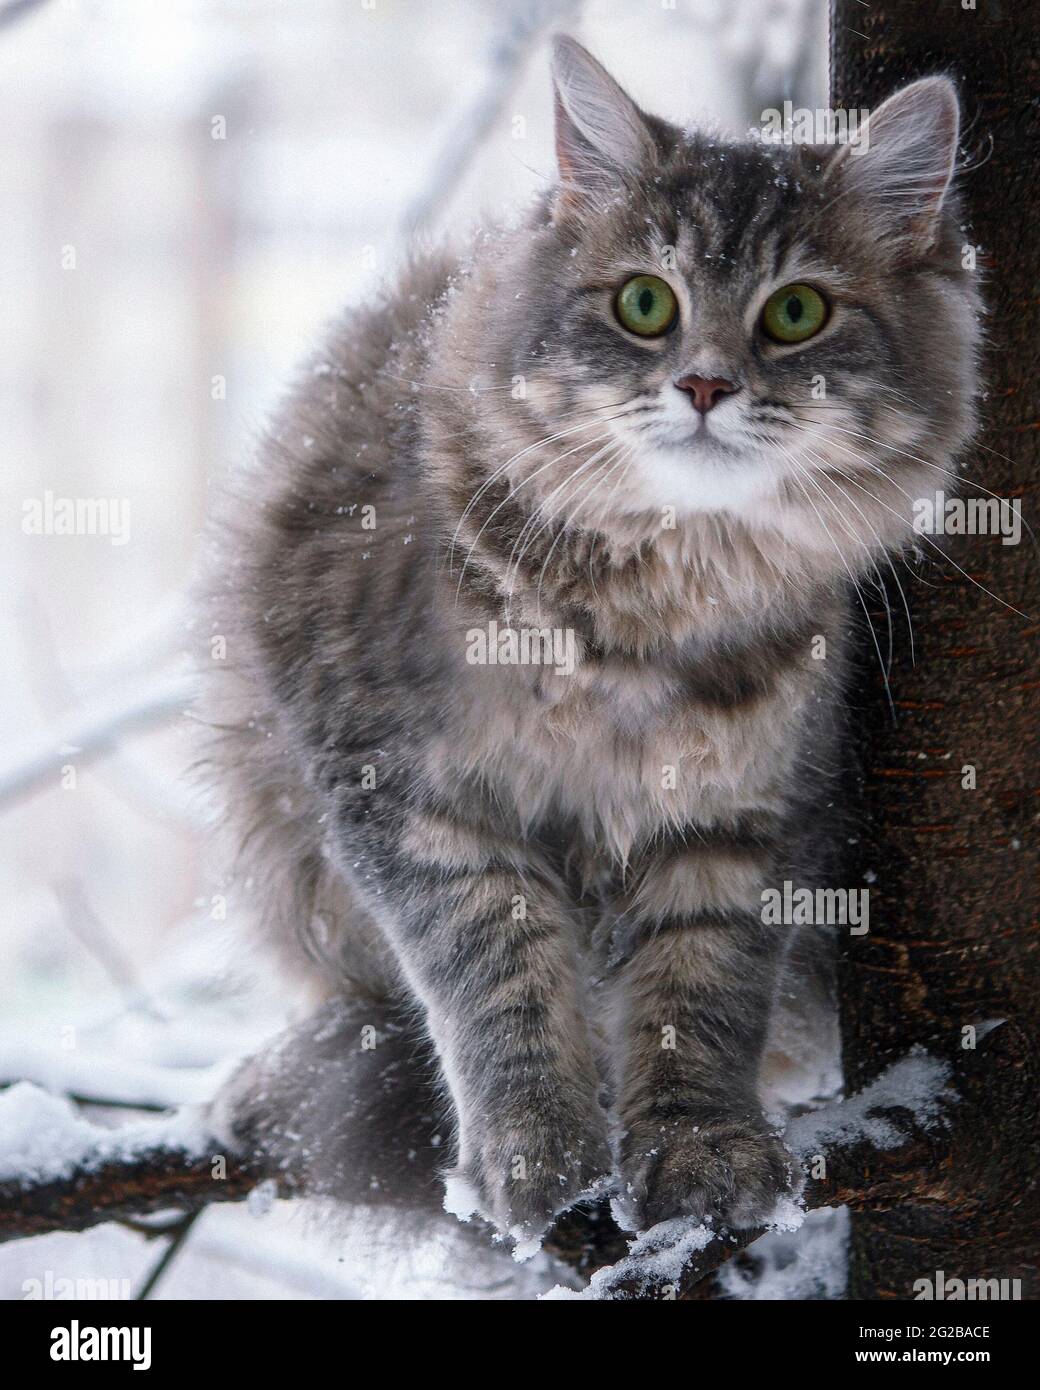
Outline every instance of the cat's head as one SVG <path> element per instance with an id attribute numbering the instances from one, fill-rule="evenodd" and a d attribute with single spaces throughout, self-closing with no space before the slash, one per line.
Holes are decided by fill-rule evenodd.
<path id="1" fill-rule="evenodd" d="M 509 408 L 552 445 L 533 448 L 509 467 L 555 515 L 577 515 L 606 528 L 637 516 L 729 514 L 754 527 L 776 527 L 800 543 L 841 551 L 857 566 L 864 552 L 902 543 L 911 527 L 911 500 L 945 485 L 950 458 L 973 430 L 977 315 L 974 275 L 961 265 L 963 236 L 950 187 L 959 139 L 955 87 L 942 76 L 915 82 L 871 112 L 855 143 L 819 145 L 726 141 L 706 134 L 685 132 L 643 112 L 578 43 L 561 37 L 554 51 L 558 185 L 518 259 L 497 268 L 482 311 L 482 357 L 523 388 Z"/>

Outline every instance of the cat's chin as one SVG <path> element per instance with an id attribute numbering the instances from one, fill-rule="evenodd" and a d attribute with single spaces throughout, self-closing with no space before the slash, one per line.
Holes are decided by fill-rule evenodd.
<path id="1" fill-rule="evenodd" d="M 676 516 L 703 513 L 729 513 L 738 516 L 754 513 L 763 502 L 774 497 L 783 469 L 760 451 L 751 451 L 723 440 L 697 436 L 688 443 L 649 446 L 641 449 L 628 473 L 624 495 L 617 500 L 627 510 L 642 512 L 674 508 Z"/>

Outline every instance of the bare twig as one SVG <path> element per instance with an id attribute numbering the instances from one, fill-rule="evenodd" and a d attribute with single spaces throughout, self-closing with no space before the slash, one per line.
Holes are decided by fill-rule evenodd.
<path id="1" fill-rule="evenodd" d="M 42 741 L 27 753 L 17 753 L 5 765 L 0 762 L 0 805 L 23 797 L 51 782 L 56 783 L 57 776 L 66 764 L 77 766 L 103 755 L 125 738 L 170 722 L 183 713 L 193 698 L 194 682 L 189 676 L 177 675 L 158 678 L 103 708 L 80 713 L 60 735 Z"/>
<path id="2" fill-rule="evenodd" d="M 136 1296 L 136 1301 L 146 1301 L 167 1269 L 181 1250 L 201 1212 L 197 1209 L 182 1218 L 172 1229 L 172 1238 L 152 1269 Z"/>
<path id="3" fill-rule="evenodd" d="M 34 11 L 43 7 L 50 0 L 8 0 L 0 6 L 0 29 L 12 25 L 27 17 Z"/>
<path id="4" fill-rule="evenodd" d="M 79 880 L 69 875 L 55 880 L 53 889 L 64 910 L 65 920 L 70 930 L 98 961 L 120 993 L 128 1010 L 141 1012 L 159 1020 L 164 1016 L 150 1001 L 138 977 L 132 958 L 113 934 L 95 913 Z"/>
<path id="5" fill-rule="evenodd" d="M 402 222 L 402 238 L 406 239 L 422 228 L 430 226 L 447 206 L 477 154 L 499 119 L 541 37 L 553 28 L 574 21 L 580 9 L 581 0 L 511 0 L 505 9 L 505 21 L 492 37 L 485 80 L 468 106 L 462 111 L 446 137 L 423 188 L 406 210 Z"/>
<path id="6" fill-rule="evenodd" d="M 32 1037 L 26 1039 L 21 1030 L 11 1028 L 0 1036 L 0 1089 L 26 1082 L 84 1105 L 140 1111 L 170 1112 L 187 1105 L 204 1103 L 220 1086 L 232 1061 L 219 1062 L 206 1066 L 167 1066 L 151 1063 L 146 1058 L 128 1060 L 112 1056 L 109 1050 L 85 1035 L 68 1048 Z"/>
<path id="7" fill-rule="evenodd" d="M 140 680 L 145 671 L 155 678 L 176 654 L 176 639 L 184 627 L 182 598 L 178 596 L 136 629 L 128 651 L 127 639 L 106 651 L 77 681 L 70 678 L 58 648 L 48 610 L 32 591 L 26 593 L 15 611 L 19 617 L 29 681 L 40 714 L 47 724 L 60 726 L 97 701 L 99 695 L 117 688 L 130 678 Z M 105 783 L 131 807 L 181 834 L 195 834 L 200 820 L 188 797 L 136 756 L 131 746 L 119 745 L 109 748 L 104 773 Z"/>

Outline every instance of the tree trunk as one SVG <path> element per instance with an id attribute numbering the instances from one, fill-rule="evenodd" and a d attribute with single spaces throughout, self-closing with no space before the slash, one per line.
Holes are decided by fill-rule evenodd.
<path id="1" fill-rule="evenodd" d="M 1039 880 L 1034 825 L 1039 777 L 1035 713 L 1040 597 L 1040 558 L 1023 525 L 1023 544 L 1006 546 L 994 535 L 949 540 L 950 558 L 1016 614 L 934 554 L 910 592 L 916 653 L 913 665 L 905 630 L 898 641 L 890 680 L 899 723 L 893 728 L 874 668 L 855 696 L 863 768 L 855 796 L 864 820 L 850 859 L 848 883 L 871 877 L 870 933 L 849 943 L 842 966 L 842 1030 L 847 1084 L 854 1089 L 917 1043 L 956 1062 L 965 1097 L 957 1161 L 893 1209 L 854 1214 L 849 1297 L 873 1299 L 913 1299 L 915 1279 L 1020 1278 L 1023 1298 L 1040 1294 L 1040 1211 L 1037 1157 L 1037 1000 L 1040 995 Z M 1020 498 L 1024 523 L 1035 519 L 1040 420 L 1038 215 L 1040 8 L 1028 0 L 904 0 L 832 0 L 831 69 L 832 105 L 869 109 L 912 78 L 943 71 L 958 81 L 964 116 L 966 245 L 975 245 L 990 314 L 983 429 L 966 466 L 963 494 Z M 983 1027 L 996 1020 L 1009 1020 L 982 1045 Z"/>

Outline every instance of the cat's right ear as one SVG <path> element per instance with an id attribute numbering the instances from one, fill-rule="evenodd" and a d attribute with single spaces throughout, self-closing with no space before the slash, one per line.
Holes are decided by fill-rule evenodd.
<path id="1" fill-rule="evenodd" d="M 557 209 L 565 213 L 582 209 L 623 188 L 626 175 L 636 172 L 654 154 L 654 142 L 643 112 L 584 47 L 568 36 L 559 36 L 554 40 L 552 69 L 555 95 L 555 135 L 560 181 Z"/>
<path id="2" fill-rule="evenodd" d="M 829 176 L 839 178 L 844 190 L 859 197 L 879 236 L 923 254 L 933 246 L 940 232 L 942 209 L 955 172 L 959 134 L 959 108 L 955 86 L 948 78 L 937 76 L 917 80 L 895 93 L 868 116 L 859 133 L 859 140 L 842 145 L 833 160 Z"/>

